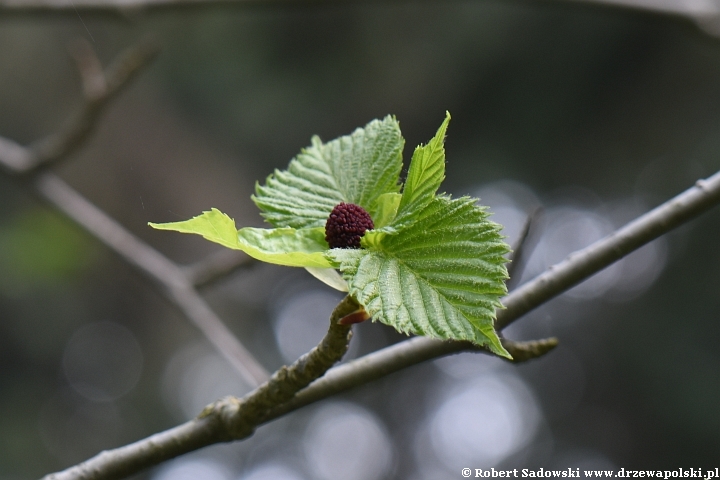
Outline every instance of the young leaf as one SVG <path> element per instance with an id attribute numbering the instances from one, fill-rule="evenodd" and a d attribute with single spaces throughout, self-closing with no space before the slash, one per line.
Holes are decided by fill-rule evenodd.
<path id="1" fill-rule="evenodd" d="M 398 178 L 402 165 L 401 155 L 404 142 L 396 118 L 389 116 L 382 120 L 376 120 L 348 135 L 324 144 L 316 136 L 312 140 L 312 144 L 291 161 L 287 171 L 277 170 L 268 177 L 264 186 L 258 184 L 253 199 L 262 212 L 263 217 L 274 226 L 299 228 L 324 226 L 328 216 L 334 207 L 341 202 L 356 204 L 364 208 L 374 219 L 382 205 L 377 201 L 381 194 L 399 192 Z"/>
<path id="2" fill-rule="evenodd" d="M 423 210 L 433 199 L 440 185 L 445 177 L 445 155 L 444 142 L 447 129 L 450 119 L 450 114 L 446 111 L 446 117 L 434 137 L 425 145 L 421 145 L 416 148 L 413 154 L 396 217 L 391 225 L 396 229 L 400 229 L 405 224 L 412 222 L 413 217 Z"/>
<path id="3" fill-rule="evenodd" d="M 443 196 L 434 198 L 425 209 L 418 213 L 416 220 L 394 235 L 389 235 L 376 231 L 367 232 L 362 243 L 368 249 L 331 249 L 327 255 L 340 265 L 340 269 L 349 286 L 349 291 L 365 308 L 372 317 L 401 331 L 444 339 L 467 340 L 487 347 L 499 356 L 511 357 L 502 346 L 492 325 L 496 308 L 502 308 L 498 298 L 507 293 L 504 282 L 507 277 L 504 255 L 509 250 L 499 233 L 501 227 L 487 219 L 488 214 L 475 204 L 475 199 L 465 197 L 456 199 Z"/>
<path id="4" fill-rule="evenodd" d="M 509 357 L 494 329 L 495 310 L 502 307 L 498 299 L 506 293 L 504 281 L 507 277 L 504 255 L 509 250 L 499 233 L 500 226 L 487 219 L 488 214 L 470 198 L 452 199 L 448 196 L 435 196 L 445 172 L 444 138 L 450 118 L 449 113 L 431 141 L 414 151 L 403 193 L 398 182 L 403 142 L 396 119 L 391 117 L 371 122 L 363 129 L 325 144 L 315 137 L 311 146 L 291 161 L 287 171 L 275 171 L 264 186 L 257 185 L 254 200 L 268 221 L 279 228 L 269 230 L 252 228 L 235 229 L 234 221 L 216 209 L 187 221 L 152 226 L 156 228 L 199 234 L 210 240 L 231 248 L 243 250 L 255 258 L 277 264 L 306 267 L 313 275 L 335 288 L 346 291 L 356 298 L 374 318 L 401 331 L 444 339 L 467 340 L 487 347 L 496 354 Z M 371 214 L 375 230 L 365 231 L 360 248 L 328 248 L 324 228 L 330 212 L 341 202 L 358 205 Z M 340 267 L 342 278 L 335 270 Z"/>
<path id="5" fill-rule="evenodd" d="M 153 228 L 201 235 L 206 239 L 232 249 L 241 250 L 256 259 L 270 263 L 289 266 L 326 268 L 333 267 L 323 254 L 329 248 L 324 239 L 324 228 L 317 228 L 297 230 L 292 228 L 269 229 L 251 228 L 236 229 L 234 219 L 214 208 L 189 220 L 162 224 L 149 223 Z"/>
<path id="6" fill-rule="evenodd" d="M 248 227 L 238 230 L 238 248 L 254 258 L 265 262 L 288 266 L 297 267 L 331 268 L 333 266 L 324 255 L 328 248 L 324 228 L 315 228 L 295 229 L 288 227 L 272 229 L 253 228 Z"/>
<path id="7" fill-rule="evenodd" d="M 202 236 L 206 239 L 232 249 L 237 249 L 237 231 L 234 220 L 216 208 L 212 208 L 211 211 L 205 211 L 200 215 L 185 221 L 158 224 L 150 222 L 149 225 L 155 229 L 177 231 L 177 232 L 198 234 Z"/>
<path id="8" fill-rule="evenodd" d="M 376 230 L 377 229 L 381 228 L 391 223 L 395 218 L 402 195 L 399 193 L 392 192 L 390 193 L 386 193 L 378 197 L 377 206 L 378 206 L 376 215 L 373 219 Z"/>

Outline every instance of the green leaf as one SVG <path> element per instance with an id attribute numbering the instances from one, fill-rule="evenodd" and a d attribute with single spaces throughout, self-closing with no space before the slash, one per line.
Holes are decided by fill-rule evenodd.
<path id="1" fill-rule="evenodd" d="M 315 276 L 335 288 L 347 291 L 360 302 L 374 319 L 395 327 L 399 331 L 444 339 L 467 340 L 486 347 L 496 354 L 511 358 L 501 344 L 493 325 L 496 309 L 502 308 L 499 298 L 506 294 L 507 273 L 504 255 L 509 251 L 500 234 L 500 226 L 488 220 L 488 214 L 469 197 L 454 199 L 435 195 L 445 176 L 444 140 L 450 118 L 449 113 L 428 145 L 418 147 L 414 152 L 402 194 L 398 180 L 402 164 L 401 154 L 403 142 L 397 121 L 392 117 L 374 121 L 349 135 L 324 144 L 317 138 L 291 162 L 287 170 L 274 172 L 263 185 L 257 185 L 253 198 L 266 220 L 280 228 L 270 229 L 244 228 L 237 232 L 233 219 L 215 209 L 185 222 L 151 225 L 156 228 L 197 234 L 230 248 L 239 249 L 260 260 L 290 266 L 304 266 Z M 329 249 L 324 237 L 324 227 L 331 210 L 342 201 L 364 207 L 373 218 L 375 229 L 364 233 L 361 249 Z"/>
<path id="2" fill-rule="evenodd" d="M 325 256 L 328 246 L 326 241 L 324 228 L 295 229 L 288 227 L 272 229 L 251 228 L 247 227 L 238 230 L 238 249 L 259 260 L 276 264 L 295 267 L 329 268 L 334 267 Z"/>
<path id="3" fill-rule="evenodd" d="M 413 154 L 406 179 L 396 217 L 391 225 L 396 229 L 400 229 L 405 224 L 412 222 L 414 217 L 420 212 L 433 200 L 438 189 L 445 177 L 445 156 L 444 141 L 448 125 L 451 117 L 448 111 L 446 117 L 434 137 L 425 146 L 421 145 L 416 148 Z"/>
<path id="4" fill-rule="evenodd" d="M 176 231 L 183 233 L 190 233 L 202 235 L 206 239 L 232 249 L 237 249 L 237 230 L 235 226 L 235 221 L 227 215 L 213 207 L 210 211 L 205 211 L 200 215 L 185 221 L 158 224 L 150 222 L 149 225 L 155 229 Z"/>
<path id="5" fill-rule="evenodd" d="M 402 195 L 399 193 L 390 192 L 392 193 L 386 193 L 378 197 L 377 205 L 378 205 L 376 217 L 373 218 L 374 225 L 376 229 L 382 228 L 391 223 L 395 219 Z"/>
<path id="6" fill-rule="evenodd" d="M 323 227 L 332 209 L 340 202 L 352 203 L 360 206 L 369 212 L 372 218 L 376 218 L 385 206 L 379 199 L 383 194 L 398 192 L 400 188 L 398 181 L 402 163 L 401 155 L 404 142 L 396 118 L 389 116 L 382 120 L 374 120 L 351 134 L 324 144 L 316 136 L 312 140 L 312 144 L 291 161 L 287 171 L 277 170 L 268 177 L 264 186 L 257 184 L 253 199 L 262 212 L 263 217 L 274 226 L 298 228 L 311 227 Z"/>
<path id="7" fill-rule="evenodd" d="M 236 229 L 234 219 L 214 208 L 186 221 L 159 224 L 149 223 L 153 228 L 201 235 L 206 239 L 232 249 L 241 250 L 256 259 L 270 263 L 289 266 L 327 268 L 334 266 L 325 257 L 324 252 L 328 249 L 323 228 L 317 228 L 297 230 L 292 228 L 269 229 L 251 228 Z"/>
<path id="8" fill-rule="evenodd" d="M 468 340 L 479 345 L 485 345 L 496 354 L 510 358 L 509 354 L 502 346 L 493 326 L 496 308 L 502 308 L 499 298 L 506 294 L 505 281 L 507 277 L 504 255 L 509 251 L 499 232 L 501 227 L 488 219 L 484 209 L 475 205 L 475 199 L 465 197 L 457 199 L 441 196 L 433 199 L 425 209 L 418 213 L 416 221 L 393 235 L 386 235 L 381 232 L 367 232 L 363 239 L 364 249 L 331 249 L 327 255 L 340 265 L 340 269 L 349 286 L 349 291 L 365 308 L 374 319 L 394 327 L 399 331 L 443 339 Z"/>

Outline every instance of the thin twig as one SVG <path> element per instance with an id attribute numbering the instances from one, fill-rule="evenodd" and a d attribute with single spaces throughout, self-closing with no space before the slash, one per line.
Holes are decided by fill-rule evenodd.
<path id="1" fill-rule="evenodd" d="M 720 171 L 706 180 L 699 180 L 695 186 L 630 223 L 613 234 L 571 255 L 567 259 L 511 293 L 505 299 L 506 309 L 499 311 L 497 324 L 502 328 L 529 311 L 645 244 L 720 203 Z M 119 449 L 107 451 L 79 465 L 59 474 L 47 476 L 44 480 L 100 480 L 120 478 L 173 457 L 213 443 L 227 441 L 234 431 L 233 422 L 238 418 L 231 415 L 228 421 L 221 415 L 210 415 Z M 304 406 L 427 360 L 454 353 L 478 348 L 467 342 L 442 341 L 423 337 L 415 337 L 331 369 L 324 375 L 296 394 L 288 401 L 263 412 L 261 422 L 267 422 Z M 525 345 L 529 351 L 542 351 L 553 347 L 553 338 Z M 215 405 L 211 411 L 222 411 L 227 401 L 231 405 L 240 404 L 238 400 L 225 399 Z M 206 431 L 215 422 L 227 423 L 226 427 L 213 426 L 214 430 L 221 429 L 223 433 L 217 433 L 215 438 Z"/>
<path id="2" fill-rule="evenodd" d="M 23 167 L 22 171 L 27 172 L 36 168 L 65 158 L 83 145 L 97 123 L 97 119 L 112 98 L 118 94 L 130 81 L 134 77 L 155 58 L 160 49 L 151 40 L 145 40 L 137 44 L 121 54 L 106 70 L 102 76 L 103 80 L 97 80 L 97 75 L 81 69 L 84 84 L 85 100 L 77 112 L 71 116 L 63 129 L 37 142 L 29 148 L 33 159 Z M 88 81 L 94 85 L 89 88 Z M 86 57 L 89 53 L 86 49 L 85 53 Z"/>
<path id="3" fill-rule="evenodd" d="M 64 12 L 74 14 L 79 11 L 114 12 L 141 10 L 145 11 L 154 10 L 165 10 L 177 8 L 199 8 L 221 6 L 274 5 L 290 3 L 290 0 L 0 0 L 0 11 L 16 13 L 57 13 Z M 616 8 L 626 8 L 662 14 L 685 16 L 693 18 L 712 16 L 717 13 L 711 2 L 694 2 L 696 3 L 638 0 L 560 0 L 564 3 L 591 4 Z M 306 4 L 317 3 L 322 0 L 305 0 Z"/>
<path id="4" fill-rule="evenodd" d="M 720 171 L 707 179 L 698 180 L 693 187 L 634 220 L 606 237 L 579 251 L 572 253 L 563 261 L 553 266 L 532 281 L 520 286 L 503 301 L 506 308 L 498 312 L 496 327 L 499 331 L 526 313 L 585 279 L 644 245 L 708 210 L 720 202 Z"/>
<path id="5" fill-rule="evenodd" d="M 534 235 L 537 225 L 543 213 L 543 209 L 539 207 L 533 210 L 528 216 L 518 239 L 516 243 L 513 247 L 513 252 L 509 258 L 508 271 L 509 278 L 507 282 L 507 286 L 508 290 L 513 290 L 517 285 L 521 277 L 528 258 L 536 245 L 536 235 Z"/>
<path id="6" fill-rule="evenodd" d="M 347 295 L 332 312 L 328 331 L 320 344 L 288 367 L 282 367 L 264 384 L 243 398 L 226 397 L 207 406 L 197 418 L 177 427 L 115 450 L 103 452 L 85 462 L 58 473 L 48 475 L 42 480 L 82 480 L 119 479 L 166 460 L 215 443 L 241 439 L 250 436 L 258 425 L 264 422 L 273 407 L 290 399 L 300 390 L 322 375 L 346 353 L 351 335 L 351 326 L 339 324 L 339 320 L 360 308 L 355 300 Z"/>
<path id="7" fill-rule="evenodd" d="M 217 251 L 199 262 L 181 267 L 191 283 L 197 287 L 203 287 L 209 284 L 217 281 L 233 273 L 239 269 L 247 267 L 256 263 L 255 259 L 240 251 L 228 249 L 223 249 Z"/>
<path id="8" fill-rule="evenodd" d="M 94 51 L 92 46 L 84 38 L 78 38 L 67 47 L 70 54 L 75 61 L 82 80 L 83 89 L 83 93 L 86 99 L 100 98 L 106 94 L 108 88 L 105 74 L 101 63 Z"/>
<path id="9" fill-rule="evenodd" d="M 283 0 L 0 0 L 0 14 L 14 15 L 48 14 L 55 15 L 59 14 L 80 15 L 80 12 L 117 15 L 122 18 L 135 17 L 139 14 L 157 11 L 196 9 L 204 9 L 216 7 L 234 7 L 241 8 L 261 6 L 312 5 L 324 4 L 329 5 L 359 3 L 357 0 Z M 558 3 L 595 6 L 605 8 L 630 10 L 685 19 L 695 23 L 699 30 L 713 37 L 720 37 L 720 9 L 711 1 L 697 2 L 654 0 L 543 0 L 543 3 Z M 365 4 L 369 0 L 360 0 Z M 407 0 L 395 0 L 399 3 Z"/>
<path id="10" fill-rule="evenodd" d="M 14 174 L 24 171 L 27 165 L 33 162 L 33 155 L 28 149 L 17 143 L 7 138 L 0 137 L 0 166 L 4 167 L 7 172 Z"/>
<path id="11" fill-rule="evenodd" d="M 36 142 L 31 147 L 23 147 L 8 139 L 0 139 L 0 164 L 15 174 L 28 174 L 42 165 L 46 165 L 69 156 L 86 141 L 95 125 L 98 117 L 109 101 L 128 85 L 131 79 L 152 61 L 159 49 L 151 42 L 144 41 L 125 51 L 103 74 L 90 71 L 96 68 L 91 49 L 79 47 L 75 43 L 74 56 L 78 64 L 83 81 L 84 101 L 80 107 L 68 120 L 60 131 Z"/>

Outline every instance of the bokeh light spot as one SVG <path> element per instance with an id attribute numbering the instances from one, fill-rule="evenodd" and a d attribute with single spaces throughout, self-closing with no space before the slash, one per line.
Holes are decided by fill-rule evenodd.
<path id="1" fill-rule="evenodd" d="M 63 357 L 63 369 L 68 380 L 73 389 L 86 398 L 97 401 L 110 401 L 125 395 L 135 386 L 141 375 L 143 364 L 143 358 L 140 346 L 132 333 L 124 327 L 114 322 L 103 321 L 86 325 L 77 330 L 66 344 Z"/>
<path id="2" fill-rule="evenodd" d="M 231 475 L 225 466 L 216 461 L 209 459 L 179 459 L 172 462 L 167 463 L 157 470 L 155 474 L 152 476 L 152 480 L 231 480 Z"/>
<path id="3" fill-rule="evenodd" d="M 359 406 L 346 403 L 333 403 L 322 408 L 311 420 L 304 438 L 304 446 L 307 459 L 315 478 L 319 480 L 375 480 L 386 477 L 392 468 L 394 453 L 393 445 L 380 420 L 369 411 Z"/>
<path id="4" fill-rule="evenodd" d="M 429 420 L 427 427 L 430 439 L 430 445 L 436 458 L 450 469 L 468 465 L 485 468 L 496 465 L 529 443 L 533 438 L 538 428 L 541 416 L 538 406 L 530 391 L 521 380 L 512 375 L 500 375 L 489 373 L 470 383 L 461 384 L 448 392 L 434 414 Z M 427 444 L 423 442 L 418 442 L 418 457 L 426 457 Z"/>

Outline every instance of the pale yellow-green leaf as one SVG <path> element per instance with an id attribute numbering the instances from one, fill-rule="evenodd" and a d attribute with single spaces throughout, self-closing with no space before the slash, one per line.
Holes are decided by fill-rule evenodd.
<path id="1" fill-rule="evenodd" d="M 342 292 L 347 292 L 349 288 L 347 283 L 337 271 L 333 268 L 327 268 L 305 267 L 308 272 L 316 278 L 332 288 Z"/>
<path id="2" fill-rule="evenodd" d="M 377 202 L 377 210 L 376 217 L 373 218 L 374 226 L 377 229 L 381 228 L 391 223 L 395 219 L 402 195 L 400 193 L 391 192 L 379 195 Z"/>
<path id="3" fill-rule="evenodd" d="M 246 227 L 238 231 L 232 218 L 214 208 L 191 219 L 184 221 L 160 224 L 150 223 L 153 228 L 201 235 L 206 239 L 232 249 L 242 250 L 252 257 L 265 262 L 288 266 L 329 268 L 333 265 L 325 258 L 324 253 L 329 247 L 324 239 L 324 228 L 296 229 L 292 228 L 266 229 Z"/>

